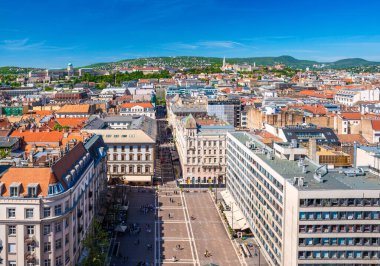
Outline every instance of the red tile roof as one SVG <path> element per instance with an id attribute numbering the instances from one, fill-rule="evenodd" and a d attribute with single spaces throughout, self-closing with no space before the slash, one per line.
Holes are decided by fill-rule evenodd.
<path id="1" fill-rule="evenodd" d="M 363 145 L 368 144 L 367 140 L 360 134 L 337 134 L 337 136 L 339 140 L 342 144 L 352 143 L 356 142 Z"/>
<path id="2" fill-rule="evenodd" d="M 340 116 L 341 117 L 346 120 L 361 120 L 362 115 L 360 114 L 362 113 L 356 112 L 343 112 L 345 113 L 341 113 Z"/>
<path id="3" fill-rule="evenodd" d="M 85 118 L 57 118 L 56 121 L 59 125 L 64 126 L 68 126 L 72 128 L 73 127 L 79 127 L 84 126 L 84 123 L 88 120 Z"/>
<path id="4" fill-rule="evenodd" d="M 38 196 L 48 196 L 48 188 L 49 184 L 57 183 L 57 180 L 53 173 L 52 173 L 50 168 L 21 168 L 11 167 L 5 172 L 3 176 L 0 177 L 0 183 L 4 183 L 5 187 L 1 193 L 2 196 L 9 196 L 10 191 L 9 188 L 13 182 L 17 183 L 21 183 L 21 188 L 20 195 L 26 196 L 28 191 L 27 190 L 28 185 L 38 183 L 39 185 Z"/>
<path id="5" fill-rule="evenodd" d="M 373 120 L 371 121 L 372 129 L 376 131 L 380 131 L 380 120 Z"/>
<path id="6" fill-rule="evenodd" d="M 132 108 L 137 106 L 145 108 L 154 108 L 152 104 L 149 102 L 142 102 L 138 103 L 125 103 L 120 106 L 122 108 Z"/>
<path id="7" fill-rule="evenodd" d="M 37 132 L 25 131 L 21 132 L 16 130 L 17 131 L 12 132 L 11 136 L 14 137 L 23 137 L 24 141 L 27 143 L 40 142 L 44 143 L 49 142 L 61 142 L 63 137 L 63 132 L 56 131 L 46 132 Z"/>

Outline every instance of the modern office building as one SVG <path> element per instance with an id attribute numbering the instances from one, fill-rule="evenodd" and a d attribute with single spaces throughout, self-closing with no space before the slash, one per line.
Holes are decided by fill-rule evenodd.
<path id="1" fill-rule="evenodd" d="M 241 103 L 239 99 L 233 99 L 229 100 L 210 100 L 208 101 L 207 110 L 208 115 L 218 117 L 218 118 L 227 122 L 235 127 L 241 127 L 241 117 L 242 107 Z"/>
<path id="2" fill-rule="evenodd" d="M 106 190 L 106 152 L 101 136 L 92 136 L 85 144 L 78 142 L 71 148 L 67 147 L 61 152 L 54 153 L 44 152 L 43 156 L 39 156 L 37 162 L 33 154 L 20 166 L 1 166 L 0 181 L 0 265 L 15 266 L 49 265 L 50 266 L 75 265 L 82 250 L 83 240 L 91 223 L 99 208 L 100 203 L 104 198 Z"/>
<path id="3" fill-rule="evenodd" d="M 250 134 L 242 132 L 227 133 L 227 167 L 226 176 L 227 190 L 243 214 L 261 249 L 261 253 L 270 265 L 292 266 L 321 265 L 379 265 L 380 259 L 380 177 L 366 171 L 361 168 L 355 168 L 344 170 L 331 170 L 302 157 L 285 158 L 263 144 Z"/>

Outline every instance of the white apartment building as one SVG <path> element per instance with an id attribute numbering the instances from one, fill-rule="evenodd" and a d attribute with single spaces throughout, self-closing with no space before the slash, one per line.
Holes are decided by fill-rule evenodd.
<path id="1" fill-rule="evenodd" d="M 227 167 L 226 182 L 228 191 L 243 214 L 261 249 L 261 253 L 270 265 L 292 266 L 321 265 L 379 265 L 380 257 L 380 178 L 362 169 L 353 169 L 340 172 L 329 170 L 324 166 L 318 165 L 306 159 L 293 161 L 278 157 L 271 148 L 263 144 L 250 134 L 242 132 L 227 133 Z"/>
<path id="2" fill-rule="evenodd" d="M 111 116 L 102 119 L 98 118 L 93 120 L 81 130 L 82 131 L 102 136 L 108 148 L 107 154 L 108 158 L 108 179 L 114 178 L 118 178 L 126 182 L 133 184 L 151 184 L 154 173 L 155 148 L 157 129 L 156 120 L 144 116 L 138 117 L 133 117 Z"/>
<path id="3" fill-rule="evenodd" d="M 234 127 L 223 121 L 212 117 L 207 117 L 195 119 L 192 115 L 186 117 L 178 118 L 175 124 L 175 141 L 182 169 L 182 182 L 188 184 L 225 183 L 226 155 L 226 133 L 234 130 Z"/>
<path id="4" fill-rule="evenodd" d="M 50 266 L 75 265 L 82 250 L 82 242 L 97 210 L 106 190 L 106 156 L 100 136 L 94 136 L 85 144 L 79 142 L 70 150 L 66 149 L 64 155 L 53 163 L 51 167 L 34 165 L 32 164 L 28 167 L 16 167 L 2 166 L 0 180 L 0 259 L 2 265 L 13 266 L 31 266 L 35 265 Z"/>
<path id="5" fill-rule="evenodd" d="M 144 115 L 149 117 L 153 119 L 155 119 L 155 110 L 153 105 L 149 102 L 143 102 L 135 103 L 129 102 L 131 103 L 125 103 L 120 106 L 120 112 L 119 112 L 121 116 L 140 116 Z"/>
<path id="6" fill-rule="evenodd" d="M 337 103 L 343 104 L 348 106 L 352 106 L 356 104 L 357 102 L 362 101 L 379 101 L 380 99 L 380 89 L 376 88 L 376 89 L 365 90 L 359 89 L 353 89 L 349 90 L 347 89 L 339 90 L 334 97 L 334 101 Z"/>

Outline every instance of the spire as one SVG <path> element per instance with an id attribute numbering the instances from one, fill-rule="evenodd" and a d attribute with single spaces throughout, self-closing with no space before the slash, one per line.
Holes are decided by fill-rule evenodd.
<path id="1" fill-rule="evenodd" d="M 226 64 L 226 59 L 224 55 L 223 62 L 223 68 L 225 68 Z"/>

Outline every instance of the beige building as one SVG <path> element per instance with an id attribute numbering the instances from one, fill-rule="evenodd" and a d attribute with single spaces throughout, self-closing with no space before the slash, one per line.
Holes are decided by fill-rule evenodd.
<path id="1" fill-rule="evenodd" d="M 348 169 L 344 171 L 329 170 L 326 166 L 318 165 L 307 159 L 289 160 L 278 155 L 270 148 L 248 133 L 227 133 L 227 170 L 226 174 L 227 190 L 234 202 L 241 212 L 261 249 L 261 253 L 270 265 L 292 266 L 317 265 L 379 265 L 380 257 L 380 178 L 372 173 L 363 171 L 363 169 Z"/>
<path id="2" fill-rule="evenodd" d="M 81 130 L 84 132 L 93 133 L 102 136 L 108 148 L 107 154 L 108 156 L 108 179 L 117 178 L 129 183 L 136 184 L 151 184 L 154 173 L 154 169 L 155 149 L 157 129 L 155 120 L 145 116 L 138 117 L 124 116 L 112 116 L 101 119 L 99 118 L 93 120 Z"/>
<path id="3" fill-rule="evenodd" d="M 178 118 L 175 124 L 175 141 L 182 169 L 182 182 L 188 184 L 225 183 L 226 156 L 226 132 L 234 131 L 234 127 L 225 122 L 212 117 L 195 118 L 191 115 L 186 117 Z"/>
<path id="4" fill-rule="evenodd" d="M 65 150 L 65 154 L 59 158 L 52 154 L 44 164 L 39 158 L 38 163 L 33 163 L 32 159 L 24 166 L 16 167 L 2 166 L 0 180 L 0 257 L 3 265 L 12 266 L 27 266 L 40 265 L 47 266 L 75 265 L 82 250 L 82 242 L 103 198 L 106 191 L 106 156 L 104 148 L 104 144 L 99 136 L 94 136 L 85 143 L 79 142 L 70 150 Z"/>

